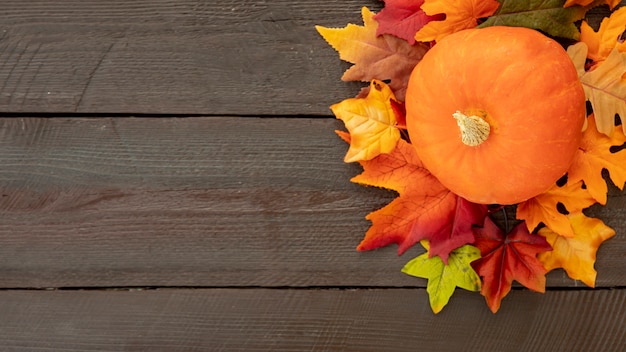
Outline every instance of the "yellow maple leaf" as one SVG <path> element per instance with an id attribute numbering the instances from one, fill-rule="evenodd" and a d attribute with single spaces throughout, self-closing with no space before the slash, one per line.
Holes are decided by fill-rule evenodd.
<path id="1" fill-rule="evenodd" d="M 606 59 L 595 67 L 592 71 L 586 72 L 584 66 L 587 54 L 587 44 L 580 42 L 569 47 L 567 51 L 576 67 L 585 92 L 586 99 L 590 102 L 593 108 L 596 120 L 596 126 L 598 131 L 609 136 L 614 132 L 614 117 L 617 113 L 622 119 L 626 121 L 626 52 L 622 53 L 614 48 Z M 621 126 L 626 133 L 626 123 Z"/>
<path id="2" fill-rule="evenodd" d="M 615 231 L 604 224 L 601 220 L 594 218 L 590 218 L 581 213 L 568 215 L 569 220 L 574 231 L 574 236 L 570 238 L 560 236 L 549 228 L 543 228 L 539 230 L 539 235 L 543 235 L 554 250 L 550 251 L 539 253 L 538 258 L 543 264 L 548 271 L 558 268 L 563 268 L 567 273 L 569 277 L 575 280 L 580 280 L 588 286 L 594 287 L 597 274 L 594 265 L 598 248 L 603 242 L 615 235 Z"/>
<path id="3" fill-rule="evenodd" d="M 547 191 L 518 205 L 517 210 L 516 217 L 521 220 L 525 220 L 528 229 L 531 233 L 541 222 L 556 233 L 562 236 L 570 237 L 574 236 L 574 231 L 567 216 L 559 211 L 559 203 L 563 206 L 568 213 L 577 213 L 590 206 L 595 202 L 586 189 L 582 188 L 582 180 L 574 183 L 568 183 L 562 187 L 555 185 Z"/>
<path id="4" fill-rule="evenodd" d="M 602 170 L 607 169 L 610 177 L 613 182 L 618 188 L 622 189 L 626 180 L 626 149 L 615 153 L 611 153 L 611 147 L 620 146 L 626 142 L 626 137 L 621 130 L 619 126 L 614 126 L 615 132 L 609 137 L 606 135 L 599 133 L 595 127 L 595 120 L 593 114 L 587 118 L 589 126 L 584 132 L 579 149 L 576 154 L 568 171 L 568 182 L 573 182 L 584 181 L 589 194 L 601 204 L 606 204 L 608 188 L 605 180 L 602 175 Z"/>
<path id="5" fill-rule="evenodd" d="M 613 49 L 617 47 L 618 51 L 622 52 L 626 52 L 626 42 L 619 43 L 618 38 L 623 33 L 626 28 L 626 6 L 616 10 L 608 17 L 603 19 L 597 32 L 585 21 L 582 22 L 580 32 L 580 41 L 586 43 L 588 47 L 587 57 L 592 60 L 597 62 L 605 60 L 609 55 Z"/>
<path id="6" fill-rule="evenodd" d="M 568 7 L 576 5 L 583 6 L 587 6 L 591 4 L 597 0 L 567 0 L 564 5 L 563 7 Z M 609 5 L 610 9 L 612 9 L 619 4 L 621 0 L 604 0 L 605 3 Z"/>
<path id="7" fill-rule="evenodd" d="M 437 41 L 450 34 L 465 29 L 474 28 L 478 23 L 478 19 L 491 16 L 497 9 L 500 3 L 495 0 L 425 0 L 421 8 L 427 15 L 433 16 L 439 14 L 446 14 L 445 19 L 440 21 L 432 21 L 428 23 L 416 33 L 415 39 L 422 42 Z"/>
<path id="8" fill-rule="evenodd" d="M 345 81 L 370 81 L 374 79 L 381 80 L 390 80 L 390 86 L 398 99 L 403 100 L 411 71 L 427 51 L 429 47 L 422 43 L 411 45 L 406 41 L 391 35 L 385 34 L 377 36 L 378 23 L 373 18 L 375 14 L 363 6 L 362 11 L 364 26 L 349 24 L 344 28 L 328 28 L 316 25 L 317 32 L 340 54 L 340 59 L 355 64 L 345 71 L 341 79 Z"/>
<path id="9" fill-rule="evenodd" d="M 389 87 L 381 81 L 373 80 L 370 85 L 370 90 L 366 98 L 350 98 L 331 106 L 331 109 L 337 118 L 343 121 L 350 134 L 350 146 L 344 159 L 345 163 L 372 159 L 382 153 L 389 153 L 394 149 L 400 137 L 400 132 L 396 125 L 396 118 L 390 100 L 395 98 L 393 93 Z"/>

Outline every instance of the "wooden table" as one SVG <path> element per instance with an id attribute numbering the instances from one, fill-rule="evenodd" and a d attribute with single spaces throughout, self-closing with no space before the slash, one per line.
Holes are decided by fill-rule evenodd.
<path id="1" fill-rule="evenodd" d="M 378 0 L 309 1 L 95 0 L 0 0 L 0 351 L 295 351 L 299 350 L 374 351 L 620 351 L 625 349 L 626 303 L 626 196 L 613 187 L 607 207 L 590 210 L 618 232 L 597 253 L 597 289 L 589 289 L 558 271 L 549 274 L 547 292 L 542 295 L 516 286 L 495 316 L 479 294 L 459 290 L 439 316 L 430 311 L 424 281 L 400 273 L 403 264 L 421 252 L 415 249 L 398 258 L 394 246 L 361 254 L 354 249 L 369 226 L 364 215 L 392 200 L 394 193 L 350 184 L 349 178 L 359 172 L 359 167 L 341 162 L 347 146 L 332 131 L 343 127 L 328 110 L 331 104 L 355 95 L 363 84 L 338 80 L 347 66 L 315 31 L 314 24 L 341 28 L 349 22 L 360 23 L 360 7 L 381 8 Z"/>

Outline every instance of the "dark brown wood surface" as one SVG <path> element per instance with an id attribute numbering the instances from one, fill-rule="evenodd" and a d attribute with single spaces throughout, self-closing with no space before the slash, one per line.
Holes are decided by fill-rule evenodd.
<path id="1" fill-rule="evenodd" d="M 360 254 L 355 248 L 370 224 L 363 217 L 393 199 L 394 193 L 350 184 L 349 178 L 361 171 L 358 166 L 341 162 L 347 146 L 332 133 L 343 125 L 331 116 L 328 105 L 354 95 L 362 84 L 340 82 L 341 73 L 349 66 L 315 33 L 314 24 L 337 27 L 360 22 L 360 7 L 380 8 L 380 1 L 258 1 L 144 0 L 138 1 L 0 0 L 0 241 L 0 351 L 74 350 L 79 351 L 295 351 L 299 350 L 362 351 L 620 351 L 625 350 L 626 281 L 626 194 L 612 186 L 607 206 L 587 210 L 614 228 L 618 234 L 600 248 L 596 265 L 598 280 L 594 290 L 570 279 L 560 270 L 549 274 L 547 294 L 539 294 L 517 287 L 504 301 L 500 312 L 493 316 L 479 294 L 459 290 L 440 315 L 432 315 L 424 281 L 400 273 L 401 266 L 421 251 L 413 249 L 399 258 L 394 246 Z"/>

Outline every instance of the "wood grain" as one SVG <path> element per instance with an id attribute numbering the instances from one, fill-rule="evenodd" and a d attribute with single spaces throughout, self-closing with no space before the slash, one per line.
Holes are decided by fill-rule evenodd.
<path id="1" fill-rule="evenodd" d="M 342 125 L 335 119 L 317 119 L 207 117 L 203 118 L 186 118 L 0 119 L 0 287 L 109 287 L 132 286 L 281 287 L 340 286 L 354 287 L 385 286 L 424 286 L 424 281 L 400 273 L 403 264 L 421 251 L 415 249 L 398 258 L 395 246 L 359 254 L 354 250 L 370 224 L 363 217 L 393 199 L 394 193 L 350 184 L 349 178 L 360 172 L 359 167 L 341 162 L 347 146 L 332 133 Z M 600 248 L 597 261 L 599 287 L 613 287 L 626 285 L 626 196 L 612 189 L 608 206 L 590 211 L 616 230 L 617 235 Z M 559 270 L 549 276 L 549 286 L 578 286 Z"/>
<path id="2" fill-rule="evenodd" d="M 360 85 L 341 82 L 339 78 L 347 67 L 315 31 L 314 25 L 343 26 L 349 21 L 361 24 L 360 9 L 363 5 L 378 10 L 382 4 L 374 0 L 261 1 L 147 0 L 136 1 L 60 0 L 52 2 L 46 0 L 18 1 L 2 0 L 0 4 L 3 14 L 0 19 L 0 112 L 61 112 L 177 114 L 238 114 L 251 115 L 274 114 L 293 115 L 330 114 L 328 107 L 338 97 L 350 97 L 357 93 Z"/>
<path id="3" fill-rule="evenodd" d="M 375 351 L 403 351 L 419 349 L 429 351 L 622 351 L 624 346 L 623 323 L 626 318 L 626 290 L 571 291 L 548 292 L 544 295 L 522 291 L 513 291 L 497 315 L 491 313 L 480 296 L 460 291 L 437 317 L 429 309 L 425 289 L 364 290 L 256 290 L 226 289 L 190 290 L 179 289 L 148 291 L 0 291 L 0 339 L 4 351 L 69 350 L 92 351 Z"/>
<path id="4" fill-rule="evenodd" d="M 374 10 L 381 9 L 382 2 L 374 0 L 287 0 L 257 1 L 151 0 L 131 1 L 117 0 L 104 2 L 97 0 L 2 0 L 0 22 L 0 112 L 11 113 L 21 112 L 80 113 L 250 115 L 330 115 L 329 105 L 357 94 L 362 84 L 340 82 L 340 76 L 350 65 L 338 59 L 338 55 L 316 32 L 313 26 L 343 27 L 349 23 L 362 24 L 360 8 L 366 6 Z M 598 8 L 590 16 L 595 25 L 608 8 Z"/>

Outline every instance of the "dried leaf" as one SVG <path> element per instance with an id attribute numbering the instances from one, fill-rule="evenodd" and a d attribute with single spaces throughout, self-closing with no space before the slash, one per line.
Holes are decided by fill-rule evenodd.
<path id="1" fill-rule="evenodd" d="M 366 98 L 350 98 L 330 107 L 337 118 L 343 121 L 351 136 L 350 148 L 344 158 L 344 162 L 353 162 L 361 160 L 369 160 L 383 153 L 390 153 L 395 147 L 397 142 L 400 138 L 400 133 L 396 126 L 395 114 L 390 101 L 395 98 L 390 88 L 382 82 L 374 80 L 370 83 L 371 88 Z"/>
<path id="2" fill-rule="evenodd" d="M 571 238 L 561 236 L 546 227 L 539 230 L 539 234 L 545 237 L 548 243 L 552 246 L 553 250 L 545 252 L 539 254 L 538 257 L 548 271 L 558 268 L 563 268 L 567 273 L 569 277 L 575 280 L 580 280 L 588 286 L 594 287 L 597 273 L 594 267 L 597 250 L 602 243 L 615 235 L 615 231 L 604 224 L 601 220 L 588 217 L 581 213 L 579 213 L 568 216 L 575 235 Z"/>
<path id="3" fill-rule="evenodd" d="M 503 26 L 526 27 L 542 31 L 552 36 L 573 39 L 578 39 L 580 34 L 574 22 L 582 19 L 588 9 L 583 7 L 577 6 L 563 8 L 564 0 L 529 0 L 525 1 L 513 0 L 499 0 L 501 4 L 495 13 L 479 26 L 481 28 L 491 26 Z"/>
<path id="4" fill-rule="evenodd" d="M 527 226 L 523 223 L 518 224 L 507 236 L 487 217 L 483 228 L 476 229 L 476 239 L 474 246 L 480 249 L 482 257 L 470 264 L 483 279 L 481 293 L 486 299 L 487 304 L 493 313 L 498 311 L 502 300 L 510 291 L 513 280 L 517 281 L 528 288 L 538 292 L 545 292 L 546 270 L 543 265 L 536 257 L 539 253 L 552 249 L 543 236 L 533 235 L 528 232 Z"/>
<path id="5" fill-rule="evenodd" d="M 620 52 L 626 52 L 626 42 L 619 42 L 618 39 L 626 29 L 626 6 L 616 10 L 607 18 L 603 19 L 597 32 L 584 20 L 581 25 L 581 32 L 580 41 L 587 44 L 588 50 L 587 57 L 596 62 L 602 61 L 606 59 L 616 46 Z M 615 1 L 619 4 L 619 0 Z"/>
<path id="6" fill-rule="evenodd" d="M 415 36 L 418 30 L 431 21 L 436 20 L 442 20 L 446 17 L 441 14 L 430 16 L 425 13 L 421 8 L 425 0 L 382 0 L 386 2 L 384 8 L 373 17 L 379 24 L 377 35 L 388 34 L 396 36 L 405 40 L 412 45 L 416 43 Z"/>
<path id="7" fill-rule="evenodd" d="M 465 245 L 452 251 L 449 256 L 447 265 L 438 257 L 429 255 L 425 253 L 413 259 L 406 264 L 402 270 L 405 273 L 417 277 L 428 279 L 427 290 L 429 297 L 431 308 L 435 314 L 438 313 L 446 306 L 456 287 L 471 291 L 476 291 L 480 290 L 481 284 L 480 278 L 469 264 L 480 257 L 480 252 L 477 248 L 470 245 Z M 428 243 L 425 241 L 421 242 L 428 251 L 429 248 Z"/>
<path id="8" fill-rule="evenodd" d="M 424 42 L 438 41 L 444 37 L 455 32 L 462 30 L 476 27 L 479 19 L 491 16 L 495 12 L 499 5 L 498 1 L 492 0 L 425 0 L 422 9 L 427 15 L 434 16 L 440 14 L 445 14 L 445 19 L 440 21 L 431 21 L 416 33 L 415 40 Z"/>
<path id="9" fill-rule="evenodd" d="M 595 203 L 588 191 L 582 187 L 583 183 L 582 181 L 568 183 L 561 187 L 556 184 L 547 191 L 518 205 L 516 217 L 521 220 L 525 220 L 529 231 L 532 232 L 541 222 L 552 230 L 562 236 L 570 237 L 574 237 L 574 231 L 568 217 L 559 211 L 559 203 L 567 213 L 578 213 Z"/>
<path id="10" fill-rule="evenodd" d="M 420 240 L 425 239 L 430 241 L 430 254 L 440 256 L 445 263 L 451 250 L 473 241 L 472 225 L 481 225 L 487 213 L 486 206 L 471 203 L 453 194 L 425 169 L 412 146 L 401 139 L 392 153 L 382 154 L 373 160 L 360 162 L 365 171 L 351 180 L 360 184 L 385 188 L 398 192 L 399 196 L 386 206 L 369 214 L 366 218 L 372 221 L 372 225 L 357 248 L 359 250 L 371 250 L 394 243 L 399 244 L 398 253 L 401 254 Z"/>
<path id="11" fill-rule="evenodd" d="M 586 98 L 591 104 L 593 108 L 596 120 L 597 130 L 609 136 L 614 132 L 615 116 L 617 113 L 622 119 L 626 120 L 626 52 L 622 53 L 615 48 L 612 50 L 610 55 L 601 63 L 596 66 L 594 70 L 587 72 L 584 69 L 587 48 L 585 43 L 579 43 L 569 46 L 567 50 L 579 73 L 579 76 L 585 92 Z M 626 133 L 626 124 L 622 124 L 622 128 Z"/>
<path id="12" fill-rule="evenodd" d="M 598 2 L 598 0 L 566 0 L 564 7 L 568 7 L 576 5 L 583 6 L 587 6 L 595 2 Z M 606 0 L 602 1 L 599 1 L 608 4 L 611 9 L 612 9 L 619 4 L 621 0 Z"/>
<path id="13" fill-rule="evenodd" d="M 421 44 L 412 46 L 404 40 L 391 35 L 377 36 L 378 23 L 373 19 L 374 14 L 364 7 L 362 11 L 364 26 L 349 24 L 344 28 L 328 28 L 316 26 L 317 30 L 332 47 L 339 52 L 341 59 L 354 64 L 342 76 L 343 81 L 353 81 L 390 80 L 390 86 L 397 98 L 403 101 L 410 73 L 415 66 L 421 59 L 428 49 L 427 45 Z"/>
<path id="14" fill-rule="evenodd" d="M 611 137 L 599 133 L 595 127 L 595 120 L 593 114 L 588 117 L 588 127 L 583 134 L 581 145 L 575 156 L 569 171 L 568 172 L 568 182 L 574 183 L 583 180 L 590 195 L 601 204 L 606 204 L 608 188 L 602 174 L 603 169 L 607 170 L 612 181 L 618 188 L 622 189 L 626 180 L 626 150 L 622 150 L 612 153 L 612 147 L 624 145 L 626 139 L 619 126 L 614 127 L 615 131 Z"/>

